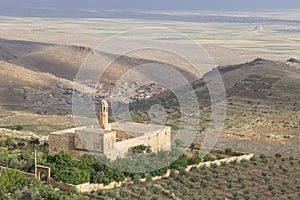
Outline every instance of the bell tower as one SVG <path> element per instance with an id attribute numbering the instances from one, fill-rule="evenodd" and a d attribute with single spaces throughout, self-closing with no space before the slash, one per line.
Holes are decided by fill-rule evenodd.
<path id="1" fill-rule="evenodd" d="M 109 123 L 108 122 L 108 104 L 106 100 L 102 100 L 101 102 L 100 109 L 100 125 L 102 129 L 109 131 L 111 131 L 111 127 Z"/>

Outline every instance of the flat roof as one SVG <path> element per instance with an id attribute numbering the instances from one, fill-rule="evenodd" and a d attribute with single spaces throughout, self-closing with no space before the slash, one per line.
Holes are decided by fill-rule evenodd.
<path id="1" fill-rule="evenodd" d="M 88 126 L 82 126 L 84 127 L 79 127 L 68 129 L 58 131 L 50 133 L 52 135 L 62 135 L 75 134 L 77 130 L 78 131 L 84 131 L 92 133 L 96 133 L 101 134 L 105 132 L 112 132 L 110 131 L 105 131 L 99 126 L 92 126 L 86 127 Z"/>
<path id="2" fill-rule="evenodd" d="M 169 126 L 167 126 L 150 124 L 145 124 L 133 122 L 129 122 L 123 121 L 122 122 L 118 122 L 110 123 L 112 130 L 110 131 L 118 131 L 118 130 L 131 135 L 135 137 L 145 136 L 149 135 L 150 136 L 160 131 L 164 128 Z M 100 134 L 106 132 L 111 132 L 109 131 L 105 131 L 98 126 L 90 126 L 92 127 L 82 126 L 84 127 L 79 127 L 63 130 L 58 131 L 50 133 L 52 135 L 62 135 L 75 134 L 77 130 L 78 131 L 84 131 L 92 133 L 96 133 Z"/>
<path id="3" fill-rule="evenodd" d="M 75 133 L 76 129 L 77 128 L 70 128 L 72 129 L 67 129 L 54 132 L 52 132 L 48 135 L 62 135 L 66 134 Z"/>
<path id="4" fill-rule="evenodd" d="M 150 136 L 160 131 L 167 126 L 161 125 L 145 124 L 133 122 L 116 122 L 110 124 L 112 128 L 112 130 L 120 130 L 133 136 L 136 137 L 149 135 Z"/>

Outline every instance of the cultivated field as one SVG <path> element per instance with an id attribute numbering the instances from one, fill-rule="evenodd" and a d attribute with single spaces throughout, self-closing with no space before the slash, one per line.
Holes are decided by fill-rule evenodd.
<path id="1" fill-rule="evenodd" d="M 299 199 L 300 195 L 300 184 L 299 180 L 300 176 L 299 170 L 300 160 L 292 157 L 288 158 L 283 158 L 278 154 L 272 157 L 267 157 L 263 155 L 256 156 L 249 161 L 244 160 L 241 164 L 234 162 L 220 166 L 204 167 L 200 169 L 195 168 L 189 172 L 182 171 L 179 175 L 174 173 L 172 177 L 156 181 L 127 186 L 117 189 L 106 191 L 96 191 L 94 197 L 99 197 L 99 199 L 157 199 L 168 199 L 172 200 L 183 199 L 189 200 L 208 199 L 295 199 Z"/>

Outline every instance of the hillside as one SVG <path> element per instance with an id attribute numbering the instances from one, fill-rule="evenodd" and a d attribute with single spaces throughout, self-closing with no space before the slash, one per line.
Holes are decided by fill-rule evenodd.
<path id="1" fill-rule="evenodd" d="M 70 80 L 73 80 L 81 63 L 87 55 L 91 50 L 90 48 L 78 46 L 70 46 L 36 42 L 15 40 L 0 39 L 0 60 L 1 60 L 36 71 L 50 73 L 58 77 Z"/>
<path id="2" fill-rule="evenodd" d="M 74 80 L 79 69 L 84 62 L 88 55 L 96 53 L 101 56 L 101 58 L 106 60 L 113 57 L 116 58 L 113 63 L 109 66 L 99 82 L 103 83 L 105 88 L 112 89 L 112 87 L 122 76 L 125 73 L 136 66 L 151 62 L 166 63 L 172 66 L 181 72 L 190 82 L 200 77 L 185 61 L 172 54 L 164 52 L 149 50 L 140 50 L 137 52 L 131 52 L 126 55 L 116 56 L 105 52 L 101 52 L 86 46 L 71 46 L 58 44 L 34 42 L 30 41 L 0 39 L 0 60 L 35 71 L 49 73 L 55 76 L 72 81 Z M 100 70 L 96 68 L 89 68 L 93 75 L 95 72 Z"/>
<path id="3" fill-rule="evenodd" d="M 5 109 L 24 110 L 31 110 L 35 112 L 44 113 L 58 113 L 60 112 L 65 113 L 70 111 L 71 107 L 71 102 L 64 100 L 66 95 L 63 94 L 66 88 L 72 87 L 73 83 L 70 81 L 56 77 L 48 73 L 37 72 L 15 65 L 6 62 L 0 61 L 0 107 Z M 59 88 L 57 86 L 58 84 L 62 84 L 64 88 Z"/>
<path id="4" fill-rule="evenodd" d="M 227 117 L 223 133 L 223 137 L 276 141 L 283 141 L 295 143 L 299 142 L 300 131 L 299 126 L 300 122 L 298 117 L 300 108 L 299 102 L 300 96 L 298 95 L 300 86 L 299 74 L 300 70 L 298 59 L 290 59 L 286 62 L 282 62 L 257 59 L 253 61 L 241 64 L 218 67 L 222 75 L 226 89 L 227 101 Z M 26 110 L 41 114 L 67 114 L 71 112 L 71 95 L 66 95 L 65 91 L 73 85 L 72 81 L 75 77 L 80 65 L 89 52 L 96 53 L 88 47 L 71 46 L 23 41 L 17 41 L 0 39 L 0 63 L 1 70 L 0 104 L 3 109 Z M 163 54 L 165 57 L 157 62 L 165 61 L 178 70 L 190 81 L 198 97 L 201 111 L 201 118 L 200 129 L 204 134 L 210 120 L 210 96 L 204 81 L 192 70 L 174 55 Z M 127 55 L 121 56 L 109 67 L 100 81 L 105 89 L 112 89 L 117 80 L 125 73 L 134 67 L 147 62 L 154 58 L 160 58 L 160 52 L 145 50 L 137 52 L 131 52 Z M 167 123 L 176 129 L 180 115 L 176 98 L 169 90 L 145 101 L 143 101 L 130 105 L 134 111 L 132 115 L 136 121 L 146 121 L 150 118 L 145 111 L 153 104 L 160 103 L 166 107 L 169 114 Z M 95 52 L 104 55 L 104 58 L 108 58 L 112 55 Z M 56 86 L 62 84 L 62 88 Z"/>
<path id="5" fill-rule="evenodd" d="M 299 143 L 300 131 L 299 125 L 300 121 L 299 117 L 300 111 L 300 98 L 299 94 L 300 82 L 300 70 L 298 67 L 281 62 L 276 62 L 260 59 L 242 64 L 223 67 L 223 66 L 218 67 L 223 77 L 227 98 L 227 116 L 222 135 L 223 137 L 245 139 L 250 139 L 268 141 L 279 141 L 293 143 Z M 180 114 L 178 102 L 175 97 L 170 91 L 166 91 L 155 97 L 141 103 L 132 105 L 132 109 L 137 113 L 133 115 L 136 121 L 147 121 L 148 117 L 145 110 L 154 103 L 160 103 L 166 107 L 169 114 L 167 123 L 176 128 Z M 210 98 L 208 90 L 202 78 L 192 83 L 198 97 L 200 108 L 201 121 L 199 126 L 202 131 L 201 138 L 205 133 L 205 128 L 209 125 L 210 117 Z"/>

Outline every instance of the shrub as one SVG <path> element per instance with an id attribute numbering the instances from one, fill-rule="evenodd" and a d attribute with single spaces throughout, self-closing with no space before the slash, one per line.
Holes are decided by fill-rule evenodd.
<path id="1" fill-rule="evenodd" d="M 275 189 L 274 185 L 270 184 L 268 187 L 268 191 L 269 190 L 271 191 Z"/>
<path id="2" fill-rule="evenodd" d="M 14 146 L 12 147 L 16 146 L 16 145 L 12 139 L 11 138 L 7 138 L 4 143 L 6 147 L 7 146 Z"/>
<path id="3" fill-rule="evenodd" d="M 140 176 L 141 175 L 135 174 L 133 177 L 133 182 L 136 184 L 140 184 L 141 183 Z"/>
<path id="4" fill-rule="evenodd" d="M 289 181 L 286 181 L 286 180 L 282 182 L 283 187 L 287 187 L 289 185 Z"/>
<path id="5" fill-rule="evenodd" d="M 208 174 L 206 175 L 205 175 L 204 179 L 208 181 L 210 181 L 212 178 L 212 176 Z"/>
<path id="6" fill-rule="evenodd" d="M 285 174 L 286 173 L 289 171 L 287 168 L 282 168 L 282 170 Z"/>
<path id="7" fill-rule="evenodd" d="M 266 159 L 266 156 L 263 154 L 262 154 L 258 157 L 261 157 L 259 158 L 263 160 Z"/>
<path id="8" fill-rule="evenodd" d="M 12 193 L 15 189 L 16 185 L 23 181 L 26 178 L 23 175 L 16 171 L 12 170 L 0 170 L 0 190 L 4 190 L 6 192 Z"/>
<path id="9" fill-rule="evenodd" d="M 255 196 L 257 199 L 261 198 L 262 196 L 262 194 L 260 193 L 256 193 Z"/>
<path id="10" fill-rule="evenodd" d="M 280 158 L 282 155 L 280 153 L 276 153 L 275 156 L 276 158 Z"/>
<path id="11" fill-rule="evenodd" d="M 152 190 L 153 192 L 153 194 L 158 195 L 161 191 L 162 190 L 160 186 L 159 185 L 155 185 Z"/>
<path id="12" fill-rule="evenodd" d="M 230 148 L 226 148 L 225 151 L 226 154 L 231 154 L 232 153 L 232 149 Z"/>
<path id="13" fill-rule="evenodd" d="M 262 176 L 266 177 L 268 175 L 267 172 L 262 172 L 262 174 L 261 172 Z"/>
<path id="14" fill-rule="evenodd" d="M 220 160 L 224 158 L 222 155 L 218 154 L 217 153 L 216 157 L 219 161 Z"/>
<path id="15" fill-rule="evenodd" d="M 209 186 L 209 182 L 203 179 L 202 179 L 200 183 L 203 188 L 207 188 Z"/>
<path id="16" fill-rule="evenodd" d="M 247 194 L 250 194 L 250 190 L 249 189 L 246 189 L 242 192 L 246 195 Z"/>
<path id="17" fill-rule="evenodd" d="M 172 188 L 175 190 L 177 190 L 181 187 L 180 186 L 177 182 L 173 182 L 172 184 Z"/>
<path id="18" fill-rule="evenodd" d="M 190 147 L 191 151 L 194 151 L 196 147 L 197 146 L 193 143 L 191 143 Z"/>
<path id="19" fill-rule="evenodd" d="M 241 156 L 245 154 L 241 152 L 236 152 L 236 151 L 231 154 L 234 156 Z"/>
<path id="20" fill-rule="evenodd" d="M 88 172 L 84 170 L 81 170 L 77 168 L 73 167 L 73 168 L 66 169 L 64 170 L 60 170 L 56 172 L 55 177 L 57 180 L 72 184 L 76 184 L 74 185 L 90 182 L 90 176 Z"/>
<path id="21" fill-rule="evenodd" d="M 249 167 L 249 163 L 247 162 L 243 162 L 242 165 L 244 168 L 248 168 Z"/>
<path id="22" fill-rule="evenodd" d="M 129 197 L 130 196 L 130 192 L 127 190 L 121 190 L 120 192 L 120 196 L 124 199 Z"/>
<path id="23" fill-rule="evenodd" d="M 170 177 L 175 178 L 176 177 L 176 173 L 175 169 L 172 169 L 170 172 Z"/>
<path id="24" fill-rule="evenodd" d="M 244 182 L 245 178 L 243 177 L 238 177 L 238 182 L 240 183 Z"/>
<path id="25" fill-rule="evenodd" d="M 264 181 L 266 182 L 270 182 L 271 178 L 269 176 L 265 176 Z"/>
<path id="26" fill-rule="evenodd" d="M 194 182 L 198 182 L 200 180 L 200 176 L 198 174 L 194 174 L 190 177 L 190 181 L 196 183 Z"/>
<path id="27" fill-rule="evenodd" d="M 215 159 L 211 156 L 212 155 L 206 154 L 203 159 L 204 162 L 210 161 L 214 161 Z"/>
<path id="28" fill-rule="evenodd" d="M 159 200 L 159 196 L 158 195 L 154 195 L 151 199 L 152 200 Z"/>
<path id="29" fill-rule="evenodd" d="M 152 147 L 143 145 L 139 145 L 132 148 L 132 153 L 145 153 L 143 152 L 151 153 L 151 148 Z"/>
<path id="30" fill-rule="evenodd" d="M 218 166 L 216 163 L 212 163 L 211 166 L 211 168 L 215 169 L 219 167 Z"/>
<path id="31" fill-rule="evenodd" d="M 247 186 L 247 184 L 246 183 L 242 183 L 242 187 L 244 190 Z"/>
<path id="32" fill-rule="evenodd" d="M 257 160 L 256 156 L 254 156 L 250 158 L 250 161 L 257 161 Z"/>
<path id="33" fill-rule="evenodd" d="M 145 197 L 146 195 L 147 197 L 147 190 L 144 188 L 142 188 L 140 192 L 140 195 Z M 124 198 L 124 197 L 123 196 L 123 198 Z"/>
<path id="34" fill-rule="evenodd" d="M 186 183 L 188 179 L 185 177 L 183 177 L 179 179 L 179 182 L 183 184 L 187 184 Z"/>
<path id="35" fill-rule="evenodd" d="M 16 144 L 20 147 L 26 146 L 24 145 L 26 144 L 22 141 L 20 141 Z"/>
<path id="36" fill-rule="evenodd" d="M 234 191 L 232 195 L 234 198 L 235 199 L 237 199 L 239 193 L 236 191 Z"/>
<path id="37" fill-rule="evenodd" d="M 232 161 L 229 163 L 232 165 L 237 165 L 238 163 L 238 161 L 236 159 Z"/>
<path id="38" fill-rule="evenodd" d="M 190 193 L 188 191 L 187 188 L 184 188 L 183 191 L 183 195 L 186 196 Z"/>
<path id="39" fill-rule="evenodd" d="M 31 138 L 28 142 L 30 144 L 35 145 L 39 145 L 40 143 L 39 139 L 35 138 Z"/>
<path id="40" fill-rule="evenodd" d="M 146 179 L 147 182 L 149 182 L 153 180 L 153 178 L 151 174 L 147 174 Z"/>
<path id="41" fill-rule="evenodd" d="M 267 168 L 272 169 L 274 168 L 274 165 L 268 165 L 270 166 Z"/>
<path id="42" fill-rule="evenodd" d="M 96 193 L 100 196 L 102 196 L 104 194 L 104 190 L 99 189 L 99 190 L 96 191 Z"/>
<path id="43" fill-rule="evenodd" d="M 182 167 L 179 171 L 179 175 L 183 176 L 186 175 L 187 175 L 187 171 L 183 168 Z"/>
<path id="44" fill-rule="evenodd" d="M 41 196 L 39 192 L 38 188 L 30 186 L 24 186 L 23 188 L 15 190 L 13 194 L 11 195 L 15 198 L 13 199 L 41 199 Z"/>

